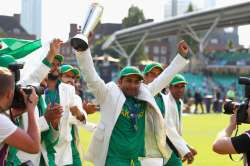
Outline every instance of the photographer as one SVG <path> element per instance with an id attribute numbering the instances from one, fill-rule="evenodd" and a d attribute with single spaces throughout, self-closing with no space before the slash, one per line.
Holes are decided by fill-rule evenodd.
<path id="1" fill-rule="evenodd" d="M 213 149 L 216 153 L 223 154 L 230 154 L 243 153 L 244 155 L 244 165 L 249 165 L 250 161 L 250 131 L 246 131 L 246 132 L 238 136 L 231 137 L 232 133 L 236 128 L 236 135 L 238 130 L 238 125 L 242 124 L 240 123 L 250 124 L 250 79 L 246 77 L 240 77 L 238 81 L 239 84 L 244 85 L 245 85 L 245 99 L 244 101 L 240 103 L 234 102 L 231 100 L 226 100 L 224 104 L 224 114 L 232 114 L 230 122 L 228 126 L 222 131 L 218 134 L 218 136 L 213 145 Z M 232 160 L 231 156 L 230 157 Z"/>
<path id="2" fill-rule="evenodd" d="M 233 132 L 236 128 L 237 124 L 237 112 L 239 111 L 234 111 L 236 112 L 232 115 L 231 116 L 230 122 L 226 128 L 219 133 L 216 139 L 213 144 L 213 151 L 219 154 L 234 154 L 243 153 L 244 155 L 244 165 L 249 165 L 250 163 L 250 132 L 248 131 L 238 136 L 232 137 L 231 136 Z M 245 123 L 249 123 L 250 121 L 250 116 L 249 118 L 250 113 L 250 109 L 248 108 L 246 111 L 248 115 L 247 114 L 247 119 Z"/>
<path id="3" fill-rule="evenodd" d="M 27 133 L 23 130 L 17 127 L 5 114 L 8 109 L 10 109 L 14 95 L 15 85 L 14 77 L 10 71 L 6 68 L 0 66 L 0 124 L 0 158 L 1 166 L 4 162 L 4 160 L 7 153 L 8 145 L 15 147 L 23 151 L 34 154 L 39 152 L 40 148 L 40 136 L 38 126 L 35 117 L 35 112 L 34 112 L 38 99 L 36 94 L 34 88 L 32 88 L 32 92 L 30 96 L 27 96 L 22 90 L 21 92 L 24 97 L 24 101 L 26 106 L 26 110 L 28 114 L 28 128 Z"/>
<path id="4" fill-rule="evenodd" d="M 30 85 L 36 85 L 40 83 L 46 76 L 51 69 L 54 60 L 57 53 L 62 42 L 60 39 L 54 39 L 50 44 L 50 48 L 46 57 L 37 65 L 30 69 L 28 74 L 23 75 L 15 76 L 18 85 L 21 85 L 22 87 L 26 87 Z M 50 134 L 49 130 L 51 122 L 61 117 L 61 111 L 50 111 L 50 108 L 46 108 L 46 106 L 41 96 L 39 96 L 38 104 L 35 111 L 35 115 L 37 120 L 40 134 L 43 132 Z M 46 158 L 46 153 L 42 145 L 40 153 L 36 154 L 31 154 L 15 149 L 17 148 L 11 147 L 9 148 L 7 160 L 7 164 L 15 166 L 19 165 L 29 160 L 35 165 L 39 165 L 40 161 L 43 157 Z M 14 111 L 12 109 L 11 113 L 16 122 L 16 124 L 26 131 L 28 130 L 28 112 Z M 10 55 L 2 55 L 0 58 L 0 66 L 5 67 L 10 67 L 10 65 L 14 66 L 16 64 L 16 60 Z M 16 74 L 16 72 L 22 68 L 15 66 L 16 67 L 11 67 L 11 71 Z M 54 108 L 51 108 L 51 110 L 56 110 L 54 109 L 60 110 L 59 106 Z M 41 152 L 44 152 L 42 156 Z M 54 136 L 55 133 L 51 134 Z"/>

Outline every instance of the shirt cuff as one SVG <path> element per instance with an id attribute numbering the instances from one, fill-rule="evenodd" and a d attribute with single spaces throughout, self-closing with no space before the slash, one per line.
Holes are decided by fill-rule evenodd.
<path id="1" fill-rule="evenodd" d="M 39 117 L 38 122 L 41 132 L 45 131 L 49 129 L 49 126 L 44 116 L 40 116 L 42 117 Z"/>
<path id="2" fill-rule="evenodd" d="M 51 140 L 52 138 L 52 142 L 56 142 L 58 140 L 59 136 L 59 129 L 52 128 L 54 127 L 50 124 L 51 136 L 52 136 Z"/>
<path id="3" fill-rule="evenodd" d="M 52 67 L 52 65 L 45 57 L 42 62 L 42 63 L 50 68 Z"/>
<path id="4" fill-rule="evenodd" d="M 185 56 L 181 55 L 178 51 L 177 54 L 178 54 L 185 59 L 188 60 L 190 56 L 190 55 L 189 51 L 188 54 Z"/>

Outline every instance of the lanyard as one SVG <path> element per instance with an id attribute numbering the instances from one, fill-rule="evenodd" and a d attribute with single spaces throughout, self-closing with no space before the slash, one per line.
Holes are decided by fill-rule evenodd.
<path id="1" fill-rule="evenodd" d="M 140 109 L 140 104 L 133 101 L 133 103 L 125 102 L 125 104 L 127 107 L 130 113 L 131 122 L 133 126 L 135 131 L 139 130 L 138 129 L 137 122 L 138 117 L 138 113 Z"/>
<path id="2" fill-rule="evenodd" d="M 47 88 L 45 91 L 45 98 L 49 99 L 48 100 L 48 104 L 49 102 L 51 104 L 51 108 L 53 108 L 55 103 L 56 103 L 57 97 L 59 96 L 58 89 L 58 87 L 55 91 L 55 93 L 56 91 L 55 96 L 53 101 L 50 100 L 52 100 L 49 95 L 49 93 L 48 95 L 49 91 Z"/>

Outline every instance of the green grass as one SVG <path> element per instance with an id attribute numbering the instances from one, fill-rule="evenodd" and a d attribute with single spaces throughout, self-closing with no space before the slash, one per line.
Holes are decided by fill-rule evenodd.
<path id="1" fill-rule="evenodd" d="M 218 155 L 212 151 L 212 144 L 218 132 L 222 130 L 228 123 L 229 119 L 229 116 L 221 114 L 205 114 L 201 115 L 199 114 L 197 115 L 193 115 L 183 116 L 183 135 L 186 141 L 198 151 L 198 155 L 195 158 L 195 160 L 192 166 L 239 166 L 243 165 L 242 162 L 236 163 L 231 161 L 228 155 Z M 82 130 L 80 134 L 82 143 L 85 151 L 86 151 L 92 135 L 88 132 Z M 94 122 L 98 122 L 100 115 L 98 113 L 89 116 L 89 121 Z M 249 125 L 241 125 L 239 131 L 239 132 L 243 132 L 245 130 L 249 129 Z M 84 161 L 84 166 L 93 166 L 93 164 Z M 239 159 L 239 155 L 232 156 L 236 159 Z M 183 164 L 185 166 L 188 164 Z"/>

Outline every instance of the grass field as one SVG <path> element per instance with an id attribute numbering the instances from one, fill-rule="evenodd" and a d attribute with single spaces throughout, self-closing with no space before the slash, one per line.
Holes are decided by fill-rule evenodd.
<path id="1" fill-rule="evenodd" d="M 191 146 L 195 147 L 198 153 L 192 166 L 239 166 L 243 165 L 242 162 L 236 163 L 231 161 L 228 155 L 224 156 L 215 154 L 211 149 L 212 143 L 216 136 L 216 134 L 226 126 L 229 120 L 229 116 L 221 114 L 206 114 L 200 115 L 188 115 L 183 117 L 183 134 L 185 139 Z M 86 151 L 91 138 L 91 134 L 85 131 L 81 131 L 80 136 L 81 134 L 81 140 L 85 151 Z M 100 115 L 98 113 L 89 116 L 89 121 L 94 122 L 98 122 Z M 239 133 L 250 128 L 246 125 L 240 125 Z M 86 166 L 93 166 L 93 164 L 85 162 L 83 165 Z M 236 159 L 239 159 L 239 155 L 232 156 Z"/>

